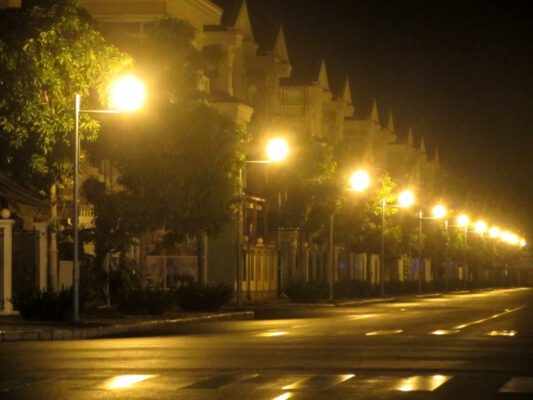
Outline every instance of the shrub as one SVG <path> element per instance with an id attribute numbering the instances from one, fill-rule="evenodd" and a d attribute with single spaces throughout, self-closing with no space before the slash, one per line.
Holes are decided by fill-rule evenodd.
<path id="1" fill-rule="evenodd" d="M 229 284 L 223 283 L 199 285 L 195 282 L 189 282 L 177 288 L 175 292 L 178 304 L 181 309 L 185 311 L 218 311 L 221 307 L 229 302 L 233 297 L 233 287 Z"/>
<path id="2" fill-rule="evenodd" d="M 39 289 L 32 289 L 17 293 L 11 301 L 15 309 L 19 311 L 20 315 L 27 320 L 58 321 L 72 319 L 73 311 L 73 298 L 71 289 L 64 289 L 57 292 Z"/>
<path id="3" fill-rule="evenodd" d="M 139 288 L 135 289 L 125 290 L 121 291 L 117 297 L 117 309 L 124 313 L 134 315 L 159 315 L 171 310 L 172 310 L 174 303 L 172 293 L 164 290 L 158 289 Z"/>
<path id="4" fill-rule="evenodd" d="M 370 297 L 376 294 L 377 288 L 369 282 L 364 281 L 360 280 L 349 280 L 345 279 L 335 283 L 335 288 L 334 292 L 335 298 L 339 299 L 346 298 L 361 298 Z"/>
<path id="5" fill-rule="evenodd" d="M 290 301 L 308 303 L 316 302 L 321 299 L 327 299 L 329 291 L 327 282 L 315 281 L 308 282 L 297 280 L 292 280 L 287 283 L 284 290 Z"/>

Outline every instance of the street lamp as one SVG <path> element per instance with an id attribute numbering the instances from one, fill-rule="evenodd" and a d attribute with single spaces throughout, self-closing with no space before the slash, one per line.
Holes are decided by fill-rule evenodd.
<path id="1" fill-rule="evenodd" d="M 237 239 L 237 258 L 235 275 L 236 281 L 236 292 L 237 308 L 242 309 L 242 284 L 243 252 L 244 220 L 244 207 L 245 203 L 244 180 L 245 168 L 247 164 L 269 164 L 283 161 L 288 155 L 290 150 L 287 141 L 283 138 L 277 137 L 277 138 L 270 139 L 265 148 L 267 156 L 265 160 L 245 160 L 244 165 L 239 168 L 238 187 L 238 216 Z"/>
<path id="2" fill-rule="evenodd" d="M 464 228 L 464 238 L 463 261 L 464 267 L 463 286 L 466 290 L 467 282 L 467 275 L 468 271 L 467 262 L 467 252 L 468 238 L 467 240 L 468 232 L 468 226 L 470 222 L 469 218 L 466 214 L 462 214 L 457 217 L 457 221 L 456 221 L 458 226 Z"/>
<path id="3" fill-rule="evenodd" d="M 475 231 L 481 235 L 482 237 L 488 228 L 487 223 L 483 221 L 477 221 L 475 225 L 474 226 Z"/>
<path id="4" fill-rule="evenodd" d="M 334 238 L 334 223 L 335 209 L 330 215 L 329 228 L 328 270 L 328 297 L 331 302 L 334 298 L 334 243 L 333 236 Z M 371 182 L 370 175 L 366 170 L 361 169 L 354 171 L 348 180 L 349 186 L 348 191 L 353 192 L 363 192 L 368 188 Z"/>
<path id="5" fill-rule="evenodd" d="M 129 75 L 121 78 L 114 82 L 110 88 L 110 106 L 113 108 L 106 110 L 99 110 L 81 109 L 81 94 L 75 94 L 75 125 L 74 148 L 73 196 L 73 316 L 74 322 L 79 322 L 79 252 L 78 248 L 79 244 L 79 171 L 80 149 L 79 120 L 80 113 L 91 114 L 117 114 L 121 112 L 130 112 L 139 109 L 142 105 L 146 96 L 144 85 L 134 76 Z"/>
<path id="6" fill-rule="evenodd" d="M 384 283 L 385 263 L 385 210 L 387 207 L 392 208 L 407 208 L 414 204 L 415 198 L 413 193 L 409 190 L 404 190 L 399 194 L 398 199 L 398 204 L 392 205 L 387 205 L 385 197 L 382 198 L 381 207 L 382 211 L 381 232 L 381 240 L 380 265 L 380 295 L 383 297 L 385 293 Z"/>
<path id="7" fill-rule="evenodd" d="M 438 204 L 433 207 L 432 212 L 432 217 L 424 217 L 422 211 L 420 210 L 418 215 L 419 221 L 419 236 L 420 258 L 418 268 L 418 292 L 420 293 L 422 290 L 422 275 L 421 271 L 422 263 L 422 231 L 423 227 L 422 222 L 424 219 L 437 220 L 443 219 L 447 214 L 447 210 L 445 206 L 441 204 Z"/>

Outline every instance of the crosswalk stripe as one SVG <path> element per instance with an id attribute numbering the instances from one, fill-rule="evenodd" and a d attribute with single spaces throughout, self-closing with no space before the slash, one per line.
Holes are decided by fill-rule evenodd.
<path id="1" fill-rule="evenodd" d="M 283 387 L 282 390 L 323 390 L 334 386 L 353 378 L 356 375 L 350 374 L 345 374 L 341 375 L 316 375 L 290 384 Z"/>
<path id="2" fill-rule="evenodd" d="M 190 385 L 183 388 L 184 389 L 217 389 L 223 386 L 233 383 L 245 381 L 252 378 L 258 374 L 248 374 L 244 375 L 230 374 L 221 374 L 223 375 L 218 375 L 211 378 L 205 379 L 194 383 Z"/>
<path id="3" fill-rule="evenodd" d="M 513 377 L 506 382 L 500 389 L 499 392 L 510 393 L 533 393 L 533 377 Z"/>

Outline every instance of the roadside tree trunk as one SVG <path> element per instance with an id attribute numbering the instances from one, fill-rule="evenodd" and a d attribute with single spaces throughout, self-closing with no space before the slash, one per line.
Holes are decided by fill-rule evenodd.
<path id="1" fill-rule="evenodd" d="M 50 212 L 49 235 L 49 247 L 48 251 L 49 257 L 49 269 L 48 273 L 49 281 L 49 289 L 56 291 L 58 287 L 58 257 L 57 234 L 57 186 L 55 183 L 50 186 Z"/>

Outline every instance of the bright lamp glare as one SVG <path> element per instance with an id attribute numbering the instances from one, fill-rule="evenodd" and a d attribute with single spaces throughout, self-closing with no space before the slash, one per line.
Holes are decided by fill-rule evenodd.
<path id="1" fill-rule="evenodd" d="M 138 110 L 143 105 L 146 95 L 144 84 L 133 76 L 129 75 L 119 79 L 112 84 L 110 92 L 110 104 L 111 108 L 126 112 Z"/>
<path id="2" fill-rule="evenodd" d="M 525 247 L 526 245 L 526 241 L 525 239 L 521 239 L 519 243 L 520 247 Z"/>
<path id="3" fill-rule="evenodd" d="M 457 218 L 457 224 L 462 227 L 464 227 L 468 226 L 469 222 L 469 218 L 467 215 L 463 214 Z"/>
<path id="4" fill-rule="evenodd" d="M 509 231 L 505 231 L 500 234 L 500 239 L 505 242 L 508 243 L 510 243 L 511 237 L 512 236 L 510 232 Z"/>
<path id="5" fill-rule="evenodd" d="M 435 206 L 432 211 L 433 217 L 436 218 L 441 219 L 445 217 L 447 213 L 445 206 L 439 204 Z"/>
<path id="6" fill-rule="evenodd" d="M 351 189 L 358 192 L 361 192 L 367 189 L 370 184 L 370 177 L 367 171 L 363 170 L 358 170 L 351 175 L 350 180 L 349 179 Z"/>
<path id="7" fill-rule="evenodd" d="M 475 225 L 475 229 L 477 233 L 482 234 L 487 231 L 487 224 L 483 221 L 477 221 Z"/>
<path id="8" fill-rule="evenodd" d="M 276 138 L 269 141 L 267 145 L 266 151 L 268 160 L 272 162 L 278 162 L 284 160 L 287 156 L 289 152 L 289 148 L 287 143 L 285 139 L 280 138 Z"/>
<path id="9" fill-rule="evenodd" d="M 492 238 L 496 238 L 500 236 L 500 229 L 497 227 L 493 227 L 489 229 L 489 236 Z"/>
<path id="10" fill-rule="evenodd" d="M 408 190 L 401 192 L 398 198 L 399 203 L 400 207 L 408 207 L 414 204 L 414 194 L 410 191 Z"/>

